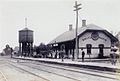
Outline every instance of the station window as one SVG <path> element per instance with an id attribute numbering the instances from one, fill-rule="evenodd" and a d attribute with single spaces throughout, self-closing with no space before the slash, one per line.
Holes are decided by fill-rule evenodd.
<path id="1" fill-rule="evenodd" d="M 88 44 L 86 45 L 87 49 L 87 54 L 91 54 L 91 50 L 92 46 L 91 44 Z"/>

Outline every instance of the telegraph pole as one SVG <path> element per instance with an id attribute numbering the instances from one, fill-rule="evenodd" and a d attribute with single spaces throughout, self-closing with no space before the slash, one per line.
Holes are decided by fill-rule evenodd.
<path id="1" fill-rule="evenodd" d="M 82 9 L 78 6 L 82 5 L 83 4 L 78 4 L 76 0 L 75 2 L 75 7 L 74 5 L 75 10 L 73 11 L 76 11 L 76 46 L 75 44 L 76 49 L 75 56 L 75 60 L 77 60 L 79 52 L 78 45 L 79 47 L 78 42 L 78 35 L 77 37 L 78 33 L 78 10 Z"/>

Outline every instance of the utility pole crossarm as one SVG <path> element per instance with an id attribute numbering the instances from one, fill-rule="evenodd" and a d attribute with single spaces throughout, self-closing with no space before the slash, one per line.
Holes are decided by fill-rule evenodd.
<path id="1" fill-rule="evenodd" d="M 83 4 L 77 4 L 75 3 L 75 6 L 74 7 L 77 8 L 79 6 Z M 77 1 L 76 1 L 77 2 Z"/>
<path id="2" fill-rule="evenodd" d="M 77 11 L 83 8 L 78 8 L 73 11 Z"/>

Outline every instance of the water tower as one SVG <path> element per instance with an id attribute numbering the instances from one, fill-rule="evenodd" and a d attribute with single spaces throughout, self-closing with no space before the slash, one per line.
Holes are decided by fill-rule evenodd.
<path id="1" fill-rule="evenodd" d="M 23 56 L 31 56 L 32 52 L 33 44 L 34 39 L 33 41 L 33 31 L 27 28 L 27 23 L 25 25 L 26 27 L 22 30 L 19 31 L 19 52 L 21 55 L 21 56 L 25 55 Z M 25 19 L 26 23 L 27 21 L 27 19 Z"/>

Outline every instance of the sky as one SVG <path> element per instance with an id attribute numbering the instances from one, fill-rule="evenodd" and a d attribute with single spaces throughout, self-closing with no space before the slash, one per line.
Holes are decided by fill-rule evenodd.
<path id="1" fill-rule="evenodd" d="M 14 48 L 14 47 L 19 45 L 18 38 L 18 31 L 25 28 L 25 19 L 27 16 L 27 27 L 32 30 L 34 31 L 34 45 L 38 45 L 42 42 L 46 44 L 50 42 L 53 39 L 62 33 L 69 30 L 69 24 L 73 24 L 73 28 L 75 28 L 75 21 L 76 15 L 74 11 L 75 0 L 0 0 L 0 53 L 4 47 L 5 49 L 5 45 L 8 44 L 12 47 Z M 87 24 L 91 24 L 91 23 L 99 26 L 109 31 L 114 31 L 112 32 L 116 33 L 120 31 L 120 0 L 76 0 L 83 5 L 81 5 L 82 9 L 80 10 L 79 11 L 79 27 L 81 27 L 81 20 L 84 19 L 87 21 Z"/>

